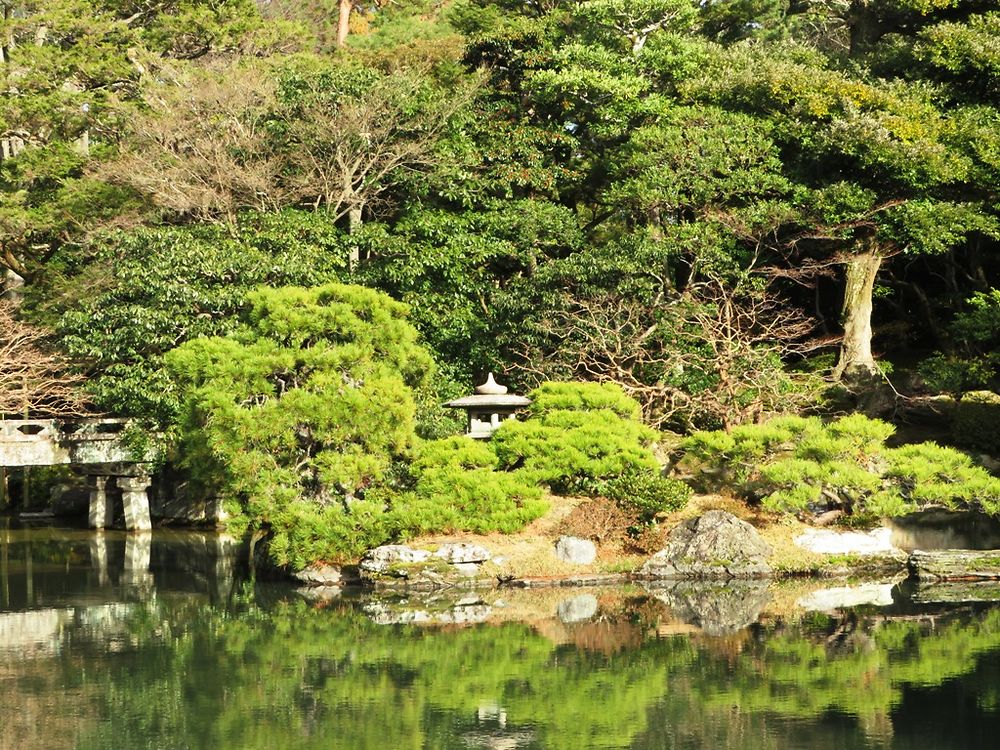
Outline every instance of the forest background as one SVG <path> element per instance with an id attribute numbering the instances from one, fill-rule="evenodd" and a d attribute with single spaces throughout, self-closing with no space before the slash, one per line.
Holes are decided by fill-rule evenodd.
<path id="1" fill-rule="evenodd" d="M 278 561 L 298 565 L 433 528 L 513 529 L 544 510 L 539 488 L 616 494 L 600 482 L 655 483 L 654 430 L 685 434 L 757 424 L 778 413 L 830 415 L 858 409 L 885 418 L 934 412 L 934 403 L 981 405 L 955 434 L 981 451 L 1000 452 L 998 239 L 1000 232 L 1000 7 L 988 0 L 610 0 L 333 2 L 325 0 L 0 0 L 0 260 L 10 301 L 0 311 L 0 410 L 6 414 L 101 413 L 131 417 L 167 436 L 172 462 L 268 539 Z M 587 381 L 594 386 L 542 386 L 533 418 L 483 450 L 446 439 L 461 426 L 439 406 L 491 370 L 525 391 L 548 381 Z M 893 431 L 857 422 L 853 442 L 829 454 L 877 475 L 878 482 L 798 471 L 810 492 L 788 502 L 799 511 L 832 494 L 848 505 L 912 499 L 912 488 L 884 499 L 897 459 L 870 460 Z M 691 449 L 742 461 L 772 452 L 775 441 L 745 455 L 698 437 Z M 582 448 L 578 464 L 554 466 L 561 440 Z M 1000 503 L 979 484 L 962 502 Z M 821 427 L 781 427 L 784 438 Z M 748 496 L 767 496 L 754 476 Z M 617 447 L 590 447 L 594 433 Z"/>

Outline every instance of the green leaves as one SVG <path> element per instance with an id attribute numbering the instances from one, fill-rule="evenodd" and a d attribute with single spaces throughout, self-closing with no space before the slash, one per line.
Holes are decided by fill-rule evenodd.
<path id="1" fill-rule="evenodd" d="M 334 520 L 351 513 L 350 502 L 368 488 L 383 485 L 391 464 L 413 447 L 415 407 L 411 387 L 422 384 L 433 366 L 430 356 L 416 343 L 417 333 L 405 319 L 407 308 L 372 290 L 335 284 L 312 288 L 261 289 L 250 294 L 246 323 L 232 338 L 197 338 L 166 354 L 165 363 L 179 387 L 181 407 L 177 430 L 181 462 L 194 479 L 229 502 L 252 528 L 268 530 L 278 540 L 271 551 L 278 563 L 300 565 L 344 553 L 345 538 L 324 530 L 330 524 L 351 525 L 351 519 Z"/>
<path id="2" fill-rule="evenodd" d="M 926 28 L 920 33 L 914 49 L 914 56 L 952 85 L 953 94 L 958 100 L 966 99 L 973 92 L 989 100 L 996 106 L 1000 101 L 1000 52 L 997 48 L 996 40 L 1000 35 L 1000 13 L 989 12 L 971 15 L 967 22 L 945 21 Z"/>
<path id="3" fill-rule="evenodd" d="M 159 357 L 188 339 L 233 333 L 248 292 L 261 284 L 317 284 L 335 279 L 346 265 L 346 250 L 339 244 L 340 236 L 325 215 L 290 211 L 279 214 L 244 214 L 232 235 L 218 227 L 152 229 L 110 236 L 83 271 L 66 284 L 64 301 L 55 306 L 62 315 L 58 328 L 64 346 L 72 355 L 88 360 L 93 371 L 89 386 L 102 409 L 144 419 L 170 421 L 173 412 L 159 375 Z"/>
<path id="4" fill-rule="evenodd" d="M 492 438 L 491 446 L 498 456 L 500 467 L 521 471 L 535 482 L 544 482 L 558 492 L 578 491 L 589 483 L 621 475 L 629 469 L 656 470 L 658 464 L 650 448 L 656 434 L 638 421 L 638 405 L 617 387 L 609 384 L 583 383 L 548 383 L 532 393 L 532 418 L 524 422 L 507 421 Z"/>
<path id="5" fill-rule="evenodd" d="M 759 500 L 770 510 L 784 512 L 814 511 L 832 505 L 845 507 L 850 513 L 869 518 L 910 513 L 928 507 L 967 508 L 1000 515 L 1000 481 L 961 452 L 929 441 L 889 449 L 884 442 L 894 434 L 894 426 L 856 414 L 823 423 L 819 418 L 790 417 L 734 428 L 731 433 L 696 433 L 682 443 L 691 457 L 702 461 L 738 488 L 743 497 Z"/>

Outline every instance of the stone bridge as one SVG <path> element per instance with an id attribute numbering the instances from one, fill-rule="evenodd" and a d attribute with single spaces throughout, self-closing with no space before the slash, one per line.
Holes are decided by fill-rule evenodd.
<path id="1" fill-rule="evenodd" d="M 123 439 L 123 433 L 130 421 L 119 419 L 90 419 L 70 420 L 48 419 L 28 419 L 24 420 L 0 420 L 0 468 L 18 468 L 38 466 L 70 465 L 79 468 L 91 478 L 89 521 L 91 528 L 101 529 L 113 526 L 114 508 L 108 497 L 109 482 L 113 480 L 121 491 L 126 529 L 145 532 L 151 528 L 149 501 L 147 491 L 151 482 L 151 463 L 147 460 L 137 460 Z"/>

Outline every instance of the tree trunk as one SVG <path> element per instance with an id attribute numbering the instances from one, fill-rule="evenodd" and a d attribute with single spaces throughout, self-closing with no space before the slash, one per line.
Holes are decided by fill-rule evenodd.
<path id="1" fill-rule="evenodd" d="M 885 33 L 885 28 L 872 5 L 871 0 L 854 0 L 845 19 L 849 29 L 849 53 L 851 57 L 858 57 L 868 52 L 881 38 Z"/>
<path id="2" fill-rule="evenodd" d="M 349 25 L 350 15 L 352 8 L 352 0 L 339 0 L 339 9 L 337 39 L 337 46 L 340 47 L 344 45 L 349 34 Z"/>
<path id="3" fill-rule="evenodd" d="M 25 283 L 24 278 L 9 268 L 4 271 L 2 282 L 2 294 L 0 294 L 0 298 L 6 299 L 15 307 L 19 306 Z"/>
<path id="4" fill-rule="evenodd" d="M 847 263 L 845 290 L 842 312 L 844 334 L 838 363 L 834 371 L 835 378 L 839 380 L 857 375 L 868 379 L 878 371 L 871 349 L 873 298 L 874 284 L 883 259 L 874 246 L 870 244 L 864 252 L 853 256 Z"/>

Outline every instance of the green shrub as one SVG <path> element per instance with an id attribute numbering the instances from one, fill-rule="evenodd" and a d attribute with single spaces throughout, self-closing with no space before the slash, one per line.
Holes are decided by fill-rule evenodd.
<path id="1" fill-rule="evenodd" d="M 498 463 L 496 455 L 488 442 L 470 439 L 464 436 L 454 436 L 450 438 L 421 442 L 411 468 L 417 475 L 445 467 L 467 469 L 495 469 Z"/>
<path id="2" fill-rule="evenodd" d="M 421 443 L 411 467 L 415 481 L 412 489 L 395 499 L 388 514 L 390 524 L 397 536 L 403 538 L 433 531 L 445 532 L 466 531 L 477 533 L 502 532 L 511 534 L 546 512 L 548 505 L 543 498 L 542 489 L 520 472 L 496 471 L 498 460 L 489 444 L 462 436 Z"/>
<path id="3" fill-rule="evenodd" d="M 954 352 L 948 354 L 938 353 L 919 364 L 918 371 L 928 387 L 934 390 L 958 394 L 970 390 L 997 387 L 1000 374 L 1000 290 L 991 288 L 988 292 L 975 294 L 966 301 L 949 326 L 949 333 L 954 344 Z"/>
<path id="4" fill-rule="evenodd" d="M 643 524 L 653 520 L 657 514 L 679 510 L 686 505 L 692 493 L 692 489 L 680 480 L 665 477 L 658 472 L 633 468 L 626 470 L 623 474 L 599 484 L 599 493 L 611 500 L 624 509 L 635 512 Z"/>
<path id="5" fill-rule="evenodd" d="M 520 470 L 534 482 L 547 484 L 555 492 L 593 491 L 595 482 L 619 476 L 630 470 L 658 471 L 659 465 L 651 449 L 657 433 L 638 422 L 638 405 L 615 386 L 608 384 L 567 383 L 544 385 L 533 393 L 532 417 L 526 421 L 507 421 L 493 437 L 490 444 L 504 470 Z"/>
<path id="6" fill-rule="evenodd" d="M 938 353 L 919 363 L 917 370 L 927 387 L 934 391 L 957 394 L 971 389 L 984 387 L 992 382 L 1000 365 L 1000 356 L 993 353 L 962 358 Z"/>
<path id="7" fill-rule="evenodd" d="M 77 275 L 66 280 L 63 294 L 53 297 L 45 312 L 50 318 L 59 315 L 58 328 L 62 345 L 71 356 L 87 361 L 89 369 L 87 388 L 98 406 L 110 412 L 165 423 L 176 417 L 179 397 L 163 368 L 162 355 L 181 343 L 201 337 L 222 336 L 234 333 L 242 322 L 247 295 L 260 286 L 315 285 L 332 282 L 347 272 L 347 250 L 341 244 L 342 236 L 327 213 L 286 209 L 277 213 L 241 213 L 234 226 L 205 225 L 151 228 L 113 234 L 96 246 L 94 259 Z"/>
<path id="8" fill-rule="evenodd" d="M 417 341 L 417 333 L 405 318 L 407 308 L 380 293 L 362 288 L 334 284 L 313 288 L 262 289 L 251 293 L 243 327 L 229 338 L 197 338 L 166 354 L 165 362 L 179 387 L 181 410 L 176 429 L 181 464 L 207 491 L 222 497 L 237 529 L 267 533 L 272 557 L 280 565 L 299 566 L 385 539 L 391 530 L 377 508 L 358 503 L 357 497 L 385 483 L 393 463 L 407 456 L 415 441 L 413 388 L 427 381 L 433 362 Z"/>
<path id="9" fill-rule="evenodd" d="M 957 507 L 977 507 L 988 513 L 995 515 L 1000 514 L 1000 480 L 992 476 L 963 453 L 931 442 L 926 442 L 887 450 L 888 468 L 885 475 L 896 480 L 900 487 L 902 496 L 919 505 L 937 504 L 952 508 Z"/>
<path id="10" fill-rule="evenodd" d="M 549 506 L 543 498 L 541 488 L 528 482 L 516 473 L 497 472 L 486 469 L 465 470 L 449 467 L 425 473 L 418 481 L 415 489 L 402 495 L 388 514 L 389 522 L 397 537 L 404 538 L 430 532 L 514 533 L 545 513 Z"/>
<path id="11" fill-rule="evenodd" d="M 761 462 L 767 457 L 779 452 L 787 452 L 803 439 L 821 433 L 823 429 L 822 421 L 816 417 L 781 416 L 761 424 L 736 426 L 729 432 L 721 431 L 698 431 L 682 440 L 681 445 L 686 454 L 703 468 L 708 469 L 723 482 L 740 484 L 748 481 L 755 475 Z M 686 458 L 684 463 L 693 463 Z"/>
<path id="12" fill-rule="evenodd" d="M 932 505 L 973 508 L 1000 515 L 1000 480 L 974 464 L 966 454 L 928 442 L 889 449 L 884 443 L 894 432 L 892 425 L 856 414 L 825 423 L 817 418 L 780 418 L 761 425 L 745 425 L 726 433 L 697 433 L 681 442 L 689 457 L 731 484 L 746 499 L 759 500 L 772 511 L 802 512 L 820 505 L 839 505 L 861 516 L 899 515 Z"/>
<path id="13" fill-rule="evenodd" d="M 529 411 L 532 416 L 542 416 L 553 411 L 611 411 L 626 420 L 635 421 L 640 420 L 640 408 L 638 403 L 625 394 L 620 387 L 612 383 L 546 382 L 531 393 L 532 402 Z"/>

